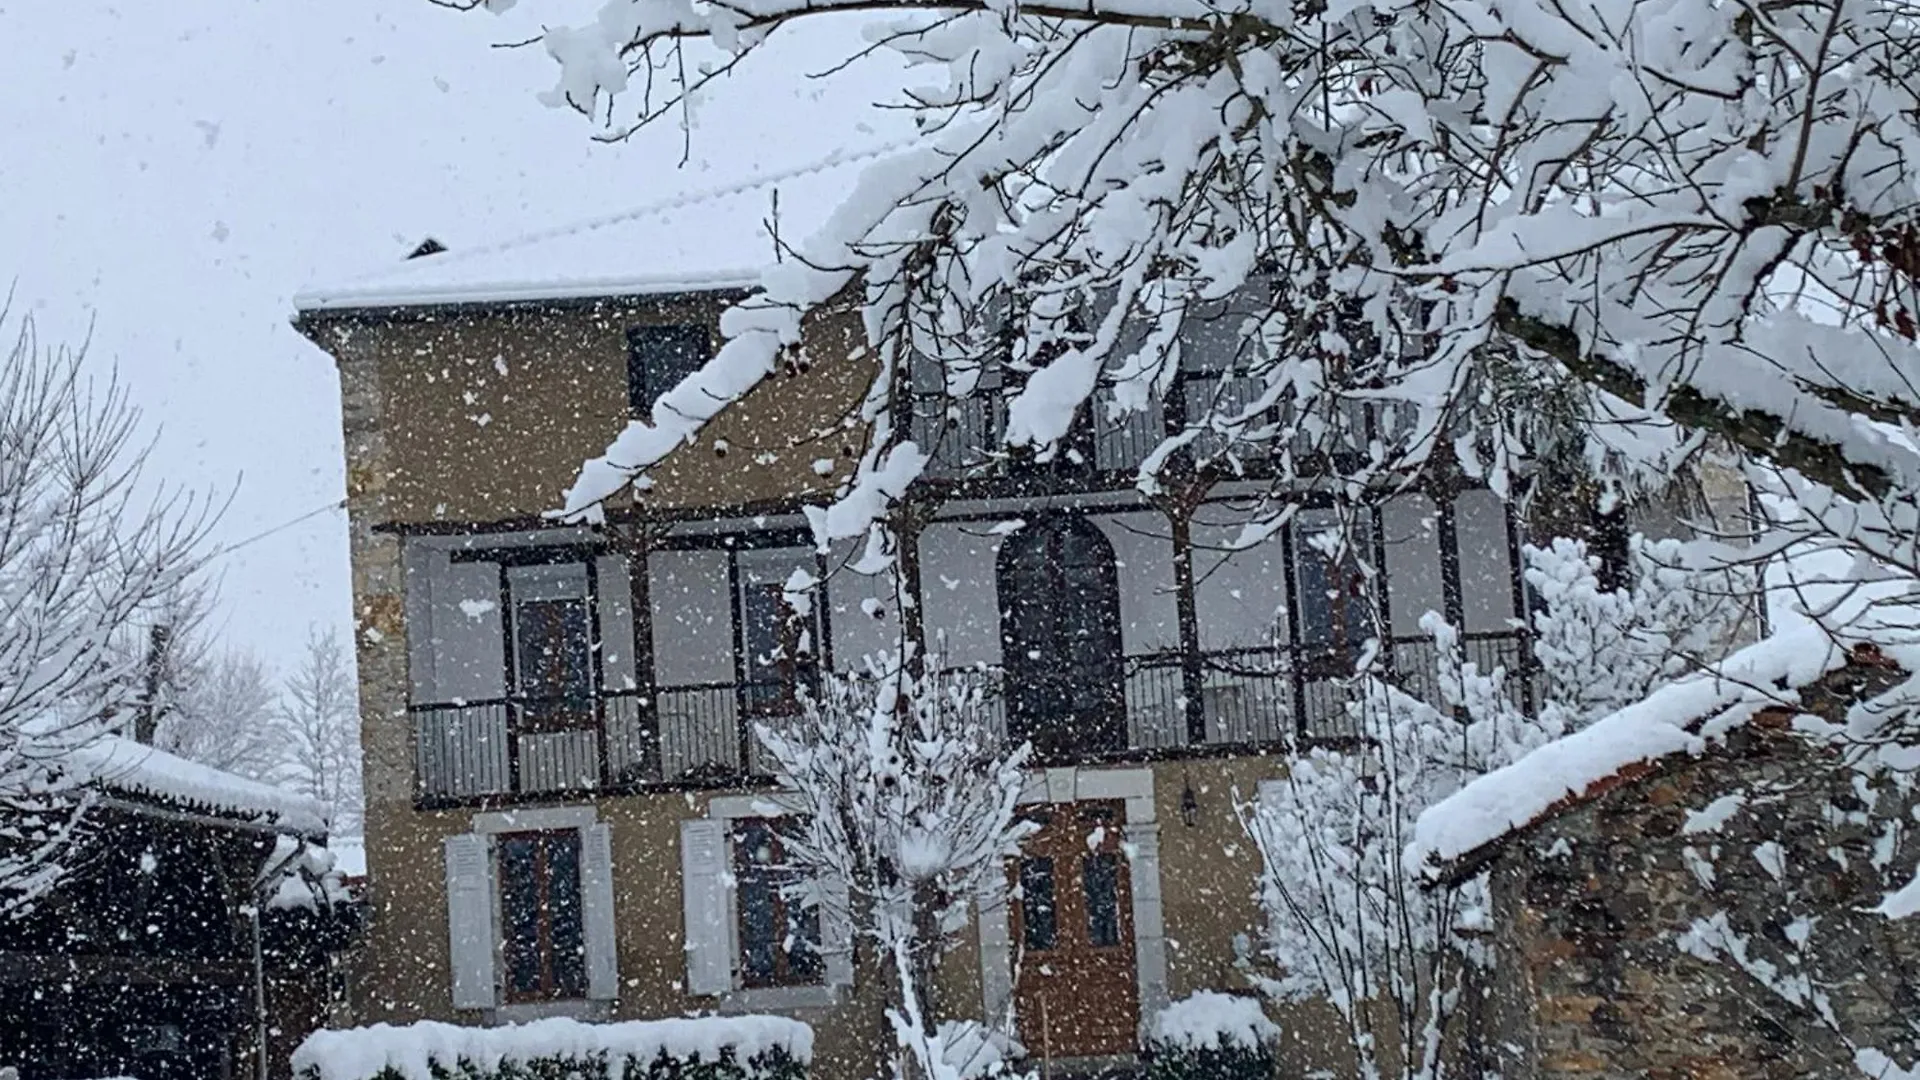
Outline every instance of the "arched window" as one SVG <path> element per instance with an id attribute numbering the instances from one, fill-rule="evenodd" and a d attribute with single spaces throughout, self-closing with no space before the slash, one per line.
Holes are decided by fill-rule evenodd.
<path id="1" fill-rule="evenodd" d="M 1101 531 L 1083 517 L 1065 515 L 1034 520 L 1008 538 L 999 552 L 997 575 L 1001 601 L 1009 732 L 1013 738 L 1029 740 L 1040 757 L 1057 760 L 1125 749 L 1127 740 L 1124 707 L 1124 675 L 1116 565 L 1111 545 Z"/>

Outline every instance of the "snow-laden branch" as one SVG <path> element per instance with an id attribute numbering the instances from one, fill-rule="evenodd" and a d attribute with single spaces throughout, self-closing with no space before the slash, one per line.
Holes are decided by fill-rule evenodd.
<path id="1" fill-rule="evenodd" d="M 63 855 L 92 800 L 73 756 L 102 736 L 128 726 L 142 679 L 142 653 L 117 647 L 116 634 L 178 591 L 195 567 L 210 517 L 201 503 L 163 488 L 156 493 L 143 476 L 138 414 L 120 383 L 92 377 L 81 354 L 40 346 L 30 322 L 20 322 L 0 364 L 0 915 L 20 911 L 60 879 Z"/>
<path id="2" fill-rule="evenodd" d="M 1006 375 L 977 390 L 1006 398 L 1006 442 L 1047 452 L 1080 416 L 1165 403 L 1220 299 L 1233 298 L 1233 394 L 1187 394 L 1151 470 L 1213 460 L 1229 470 L 1256 446 L 1285 482 L 1342 448 L 1351 484 L 1445 455 L 1498 486 L 1571 443 L 1627 472 L 1664 473 L 1687 437 L 1654 435 L 1665 425 L 1712 434 L 1852 499 L 1920 491 L 1920 456 L 1899 432 L 1920 417 L 1915 160 L 1920 145 L 1919 26 L 1898 2 L 1811 0 L 1780 5 L 1480 3 L 1267 6 L 1223 0 L 1102 0 L 1041 6 L 928 2 L 893 5 L 848 52 L 895 51 L 922 74 L 893 101 L 919 114 L 926 142 L 877 165 L 829 224 L 768 277 L 765 293 L 728 317 L 729 347 L 670 398 L 659 425 L 630 431 L 585 471 L 567 506 L 588 511 L 685 441 L 801 344 L 801 318 L 830 298 L 865 307 L 870 346 L 938 357 L 958 325 L 1006 325 Z M 694 37 L 743 56 L 791 20 L 871 9 L 861 2 L 608 0 L 593 23 L 546 33 L 562 75 L 551 99 L 597 117 L 613 134 L 666 114 L 682 92 L 680 43 Z M 1363 402 L 1398 419 L 1356 427 L 1351 407 Z"/>

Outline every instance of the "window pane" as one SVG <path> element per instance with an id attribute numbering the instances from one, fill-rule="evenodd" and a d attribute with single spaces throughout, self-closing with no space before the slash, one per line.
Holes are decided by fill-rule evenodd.
<path id="1" fill-rule="evenodd" d="M 1112 853 L 1097 853 L 1083 860 L 1083 881 L 1086 900 L 1089 943 L 1094 946 L 1111 946 L 1119 944 L 1120 939 L 1117 891 L 1118 865 L 1117 856 Z"/>
<path id="2" fill-rule="evenodd" d="M 784 587 L 778 583 L 754 583 L 744 587 L 742 598 L 742 638 L 745 655 L 742 659 L 745 666 L 744 681 L 748 688 L 750 707 L 757 712 L 779 711 L 794 698 L 793 673 L 797 649 L 791 608 L 785 600 Z"/>
<path id="3" fill-rule="evenodd" d="M 1357 561 L 1348 555 L 1335 564 L 1313 541 L 1327 531 L 1323 526 L 1303 524 L 1295 531 L 1296 599 L 1299 641 L 1307 645 L 1332 646 L 1359 644 L 1370 636 L 1372 614 L 1367 600 L 1365 580 Z"/>
<path id="4" fill-rule="evenodd" d="M 763 822 L 745 822 L 734 835 L 734 856 L 742 974 L 747 985 L 768 985 L 777 979 L 776 948 L 780 945 L 777 904 L 777 884 L 773 871 L 773 833 Z"/>
<path id="5" fill-rule="evenodd" d="M 711 340 L 706 327 L 695 323 L 632 327 L 627 330 L 628 352 L 628 382 L 630 410 L 637 416 L 648 413 L 661 394 L 672 388 L 703 365 L 711 354 Z"/>
<path id="6" fill-rule="evenodd" d="M 821 940 L 819 910 L 817 906 L 803 907 L 795 900 L 785 904 L 789 925 L 785 944 L 787 952 L 787 968 L 791 981 L 798 983 L 818 983 L 823 975 L 823 967 L 819 949 Z"/>
<path id="7" fill-rule="evenodd" d="M 1030 857 L 1021 859 L 1019 875 L 1022 908 L 1023 944 L 1027 950 L 1046 950 L 1055 947 L 1057 936 L 1053 859 L 1049 857 Z"/>
<path id="8" fill-rule="evenodd" d="M 541 600 L 520 602 L 515 620 L 521 694 L 530 697 L 579 700 L 591 697 L 591 649 L 588 613 L 584 600 Z"/>
<path id="9" fill-rule="evenodd" d="M 507 987 L 511 993 L 522 996 L 538 994 L 543 990 L 541 951 L 541 885 L 534 837 L 514 836 L 501 839 L 499 850 L 500 890 L 503 930 L 503 958 L 505 963 Z"/>
<path id="10" fill-rule="evenodd" d="M 580 998 L 586 995 L 586 964 L 580 881 L 580 838 L 576 831 L 550 833 L 545 836 L 548 869 L 547 898 L 554 995 L 563 998 Z"/>

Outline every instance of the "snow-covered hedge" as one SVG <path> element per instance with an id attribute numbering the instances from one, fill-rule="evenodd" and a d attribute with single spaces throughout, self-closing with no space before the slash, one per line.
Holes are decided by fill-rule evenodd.
<path id="1" fill-rule="evenodd" d="M 424 1022 L 403 1026 L 385 1025 L 315 1032 L 294 1052 L 293 1067 L 300 1080 L 804 1080 L 811 1059 L 813 1032 L 805 1023 L 779 1017 L 739 1016 L 592 1024 L 559 1018 L 491 1028 Z"/>
<path id="2" fill-rule="evenodd" d="M 1156 1014 L 1149 1040 L 1151 1053 L 1150 1080 L 1267 1080 L 1273 1074 L 1273 1047 L 1281 1031 L 1265 1014 L 1258 1000 L 1203 990 L 1168 1006 Z"/>

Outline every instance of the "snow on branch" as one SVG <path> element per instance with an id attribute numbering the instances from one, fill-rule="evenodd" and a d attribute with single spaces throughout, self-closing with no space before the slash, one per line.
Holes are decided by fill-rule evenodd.
<path id="1" fill-rule="evenodd" d="M 869 345 L 881 357 L 930 352 L 959 325 L 1008 320 L 1003 442 L 1048 454 L 1077 417 L 1168 404 L 1180 371 L 1225 371 L 1213 389 L 1188 382 L 1151 471 L 1183 462 L 1233 475 L 1257 448 L 1281 482 L 1333 459 L 1349 484 L 1445 458 L 1500 489 L 1555 447 L 1580 446 L 1627 472 L 1666 475 L 1704 432 L 1856 502 L 1920 491 L 1920 453 L 1904 434 L 1920 417 L 1920 209 L 1914 155 L 1920 152 L 1919 30 L 1898 3 L 1814 0 L 1774 10 L 1710 3 L 1339 5 L 1276 9 L 1194 0 L 1090 0 L 1049 5 L 782 0 L 703 6 L 680 0 L 606 0 L 594 21 L 545 33 L 560 78 L 548 101 L 592 115 L 610 138 L 666 116 L 704 77 L 681 75 L 689 37 L 741 58 L 793 20 L 865 12 L 870 24 L 843 59 L 874 49 L 900 55 L 914 70 L 890 102 L 917 114 L 926 143 L 875 166 L 831 222 L 767 277 L 765 290 L 729 316 L 727 349 L 676 395 L 658 426 L 633 428 L 584 470 L 566 508 L 587 513 L 762 379 L 799 341 L 803 314 L 833 297 L 865 308 Z M 889 360 L 867 405 L 885 413 L 903 401 Z M 1231 359 L 1200 358 L 1197 342 L 1225 319 Z"/>

